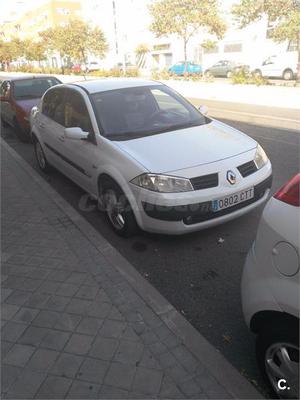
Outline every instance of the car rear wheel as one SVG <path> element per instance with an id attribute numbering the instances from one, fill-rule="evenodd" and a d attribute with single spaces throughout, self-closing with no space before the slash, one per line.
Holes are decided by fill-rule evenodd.
<path id="1" fill-rule="evenodd" d="M 47 160 L 41 145 L 39 141 L 35 138 L 34 139 L 34 146 L 36 158 L 39 167 L 44 173 L 48 173 L 51 169 L 50 165 Z"/>
<path id="2" fill-rule="evenodd" d="M 299 332 L 298 332 L 287 324 L 286 325 L 276 326 L 270 326 L 266 327 L 258 334 L 256 346 L 256 353 L 258 364 L 265 379 L 268 381 L 277 397 L 283 399 L 299 399 Z"/>
<path id="3" fill-rule="evenodd" d="M 101 186 L 101 202 L 104 207 L 107 219 L 114 231 L 119 235 L 124 237 L 128 237 L 132 236 L 137 232 L 138 228 L 135 217 L 129 202 L 121 188 L 114 181 L 110 179 L 106 179 Z"/>
<path id="4" fill-rule="evenodd" d="M 293 79 L 293 75 L 294 75 L 292 70 L 288 69 L 284 71 L 283 74 L 283 79 L 286 80 L 291 80 Z"/>
<path id="5" fill-rule="evenodd" d="M 231 78 L 232 74 L 232 71 L 228 71 L 226 75 L 227 78 Z"/>

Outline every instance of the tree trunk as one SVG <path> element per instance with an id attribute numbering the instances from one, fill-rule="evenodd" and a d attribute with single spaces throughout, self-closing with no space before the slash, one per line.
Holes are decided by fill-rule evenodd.
<path id="1" fill-rule="evenodd" d="M 184 38 L 184 76 L 187 76 L 187 40 L 188 39 Z"/>
<path id="2" fill-rule="evenodd" d="M 300 37 L 297 42 L 298 59 L 297 67 L 297 71 L 296 82 L 299 83 L 300 83 Z"/>

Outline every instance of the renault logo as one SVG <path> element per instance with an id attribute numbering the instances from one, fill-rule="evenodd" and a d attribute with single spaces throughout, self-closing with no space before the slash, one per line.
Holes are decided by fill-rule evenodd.
<path id="1" fill-rule="evenodd" d="M 232 185 L 236 183 L 236 175 L 232 170 L 228 170 L 227 173 L 227 178 L 228 182 Z"/>

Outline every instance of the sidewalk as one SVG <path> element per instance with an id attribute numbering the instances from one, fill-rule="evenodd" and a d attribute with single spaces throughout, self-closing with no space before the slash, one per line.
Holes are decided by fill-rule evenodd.
<path id="1" fill-rule="evenodd" d="M 1 307 L 2 329 L 2 398 L 50 398 L 54 399 L 71 398 L 141 398 L 219 398 L 261 398 L 260 394 L 142 277 L 135 270 L 131 265 L 27 164 L 5 143 L 1 140 L 2 170 L 2 303 Z"/>

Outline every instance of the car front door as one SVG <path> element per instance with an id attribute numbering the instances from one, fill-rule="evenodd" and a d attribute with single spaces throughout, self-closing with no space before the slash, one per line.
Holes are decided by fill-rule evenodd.
<path id="1" fill-rule="evenodd" d="M 100 155 L 92 122 L 87 103 L 89 100 L 84 98 L 84 96 L 76 89 L 66 88 L 65 107 L 65 128 L 81 128 L 83 132 L 89 133 L 88 139 L 82 140 L 76 140 L 65 137 L 63 145 L 64 151 L 64 155 L 67 161 L 68 175 L 82 187 L 87 191 L 91 193 L 95 192 L 94 184 L 100 159 Z"/>
<path id="2" fill-rule="evenodd" d="M 13 125 L 14 116 L 15 114 L 13 110 L 11 99 L 11 85 L 10 81 L 3 81 L 0 88 L 1 104 L 1 118 L 10 125 Z"/>
<path id="3" fill-rule="evenodd" d="M 36 119 L 35 123 L 37 127 L 41 141 L 46 157 L 50 164 L 62 171 L 64 173 L 66 173 L 65 162 L 63 156 L 64 150 L 63 146 L 64 142 L 64 138 L 65 120 L 64 122 L 65 114 L 65 103 L 64 99 L 65 95 L 65 90 L 62 88 L 55 88 L 47 92 L 43 98 L 42 107 Z"/>

